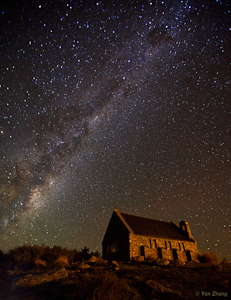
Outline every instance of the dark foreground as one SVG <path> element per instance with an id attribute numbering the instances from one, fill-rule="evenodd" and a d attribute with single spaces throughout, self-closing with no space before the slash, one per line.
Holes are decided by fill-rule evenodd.
<path id="1" fill-rule="evenodd" d="M 198 300 L 203 299 L 231 299 L 231 263 L 223 263 L 216 265 L 209 263 L 202 263 L 192 262 L 182 265 L 175 263 L 163 266 L 145 262 L 141 263 L 118 263 L 114 262 L 110 263 L 99 259 L 97 262 L 79 263 L 53 270 L 44 272 L 37 272 L 32 274 L 19 272 L 15 273 L 7 272 L 5 278 L 1 278 L 0 295 L 1 300 L 39 300 L 92 299 L 104 299 L 108 300 L 129 299 L 194 299 Z"/>

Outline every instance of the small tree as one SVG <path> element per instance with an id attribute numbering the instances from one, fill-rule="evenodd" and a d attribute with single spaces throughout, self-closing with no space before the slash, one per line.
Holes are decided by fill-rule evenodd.
<path id="1" fill-rule="evenodd" d="M 79 255 L 80 254 L 82 259 L 85 260 L 89 260 L 90 256 L 89 251 L 90 249 L 85 246 L 85 247 L 80 250 L 82 251 L 79 251 Z"/>

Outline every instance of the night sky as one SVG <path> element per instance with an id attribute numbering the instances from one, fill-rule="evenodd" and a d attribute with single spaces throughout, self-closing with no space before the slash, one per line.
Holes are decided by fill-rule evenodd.
<path id="1" fill-rule="evenodd" d="M 187 0 L 177 1 L 28 1 L 7 1 L 5 6 L 1 4 L 0 45 L 0 231 L 0 249 L 6 251 L 19 245 L 30 244 L 58 245 L 78 250 L 85 246 L 101 252 L 101 243 L 115 205 L 122 212 L 165 221 L 188 221 L 194 238 L 198 241 L 198 250 L 204 252 L 209 249 L 220 257 L 231 260 L 231 156 L 231 104 L 230 100 L 231 60 L 231 1 L 191 1 Z"/>

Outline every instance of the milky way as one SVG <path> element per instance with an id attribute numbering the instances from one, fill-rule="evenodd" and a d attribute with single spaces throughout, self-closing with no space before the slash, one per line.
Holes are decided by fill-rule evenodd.
<path id="1" fill-rule="evenodd" d="M 1 182 L 0 243 L 3 251 L 22 244 L 36 244 L 57 245 L 78 249 L 86 245 L 92 249 L 101 251 L 101 242 L 114 207 L 124 212 L 167 221 L 187 220 L 201 252 L 210 249 L 221 257 L 230 258 L 231 238 L 230 197 L 230 90 L 231 25 L 230 6 L 228 1 L 118 1 L 106 2 L 58 1 L 26 1 L 20 4 L 12 2 L 1 8 L 1 103 L 0 128 L 1 132 L 0 169 Z"/>

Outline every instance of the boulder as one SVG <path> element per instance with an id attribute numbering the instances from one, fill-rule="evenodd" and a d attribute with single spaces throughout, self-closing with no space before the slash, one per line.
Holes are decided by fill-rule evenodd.
<path id="1" fill-rule="evenodd" d="M 92 255 L 88 261 L 90 263 L 95 263 L 96 262 L 98 258 L 96 256 Z"/>
<path id="2" fill-rule="evenodd" d="M 171 262 L 167 259 L 159 259 L 159 258 L 155 260 L 155 264 L 158 266 L 165 266 L 169 264 Z"/>
<path id="3" fill-rule="evenodd" d="M 216 271 L 217 272 L 222 272 L 223 270 L 222 266 L 218 264 L 216 265 L 212 265 L 212 269 Z"/>
<path id="4" fill-rule="evenodd" d="M 102 257 L 98 257 L 96 261 L 95 260 L 95 265 L 100 266 L 107 265 L 108 263 L 108 261 L 103 259 Z"/>
<path id="5" fill-rule="evenodd" d="M 175 266 L 173 267 L 177 266 L 175 267 L 180 266 L 184 266 L 185 264 L 185 263 L 178 259 L 173 261 L 172 261 L 170 265 L 171 266 Z"/>
<path id="6" fill-rule="evenodd" d="M 144 261 L 144 256 L 137 256 L 135 259 L 135 261 L 140 263 Z"/>
<path id="7" fill-rule="evenodd" d="M 14 290 L 18 288 L 19 287 L 23 287 L 25 288 L 30 287 L 41 284 L 45 282 L 49 282 L 66 278 L 67 276 L 68 278 L 68 272 L 65 268 L 61 268 L 63 269 L 52 271 L 47 273 L 39 274 L 30 274 L 23 276 L 18 277 L 13 280 L 11 286 L 12 290 Z"/>
<path id="8" fill-rule="evenodd" d="M 184 299 L 181 293 L 177 291 L 172 290 L 169 288 L 162 285 L 156 281 L 152 280 L 148 280 L 146 281 L 145 282 L 145 293 L 150 295 L 155 298 L 160 299 L 167 299 L 171 297 L 171 299 Z"/>
<path id="9" fill-rule="evenodd" d="M 220 263 L 220 267 L 221 266 L 223 271 L 226 273 L 231 273 L 231 263 L 230 263 L 227 261 L 223 261 Z"/>

